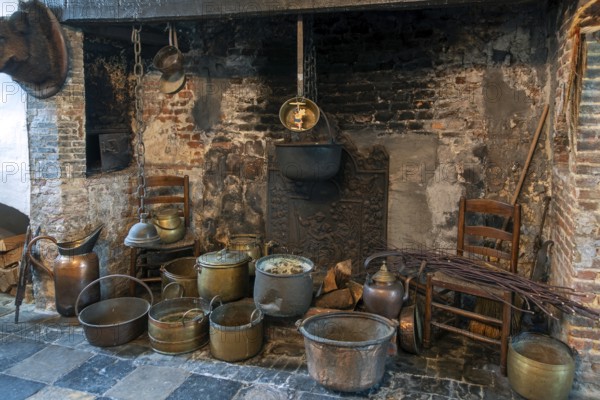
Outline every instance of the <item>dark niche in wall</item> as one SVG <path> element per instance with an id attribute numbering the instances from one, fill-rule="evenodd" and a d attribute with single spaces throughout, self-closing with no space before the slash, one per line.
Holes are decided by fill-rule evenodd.
<path id="1" fill-rule="evenodd" d="M 132 158 L 131 143 L 131 123 L 134 81 L 131 76 L 133 57 L 127 43 L 100 37 L 86 33 L 84 39 L 84 64 L 86 108 L 86 159 L 87 175 L 103 172 L 114 171 L 126 168 L 130 163 Z"/>

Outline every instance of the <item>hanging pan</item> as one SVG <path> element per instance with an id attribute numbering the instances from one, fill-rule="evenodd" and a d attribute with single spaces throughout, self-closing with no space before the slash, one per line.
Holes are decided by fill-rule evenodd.
<path id="1" fill-rule="evenodd" d="M 281 122 L 289 131 L 300 132 L 308 131 L 316 126 L 322 114 L 326 122 L 331 141 L 327 143 L 304 143 L 296 142 L 276 144 L 276 156 L 282 175 L 289 179 L 297 181 L 324 181 L 333 178 L 338 172 L 341 162 L 342 147 L 335 143 L 326 114 L 322 113 L 317 104 L 303 95 L 304 86 L 303 25 L 302 16 L 299 15 L 297 29 L 297 78 L 297 96 L 286 101 L 279 110 L 279 117 Z"/>
<path id="2" fill-rule="evenodd" d="M 169 33 L 169 45 L 160 49 L 153 59 L 153 63 L 156 68 L 162 72 L 159 85 L 159 90 L 164 93 L 169 94 L 177 93 L 183 86 L 186 79 L 183 69 L 183 56 L 178 47 L 177 35 L 171 24 L 169 23 L 167 28 Z"/>

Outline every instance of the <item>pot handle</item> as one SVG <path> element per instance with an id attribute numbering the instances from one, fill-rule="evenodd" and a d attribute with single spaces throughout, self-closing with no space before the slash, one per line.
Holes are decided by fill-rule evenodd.
<path id="1" fill-rule="evenodd" d="M 203 310 L 199 308 L 192 308 L 184 313 L 182 316 L 182 325 L 185 325 L 185 318 L 189 312 L 194 311 L 200 311 L 201 313 L 193 318 L 192 320 L 193 322 L 202 321 L 205 317 L 205 315 L 204 310 Z"/>
<path id="2" fill-rule="evenodd" d="M 182 298 L 184 295 L 185 288 L 180 284 L 176 282 L 172 282 L 164 286 L 162 293 L 162 299 L 167 299 Z M 169 286 L 170 287 L 176 287 L 178 288 L 177 292 L 173 292 L 178 294 L 177 298 L 174 296 L 170 296 L 170 294 L 168 291 Z"/>
<path id="3" fill-rule="evenodd" d="M 295 322 L 295 326 L 297 330 L 298 332 L 304 321 L 303 319 L 299 319 Z"/>
<path id="4" fill-rule="evenodd" d="M 252 313 L 250 317 L 250 324 L 252 324 L 255 319 L 254 317 L 257 312 L 258 312 L 258 316 L 257 321 L 258 323 L 260 321 L 263 315 L 262 311 L 258 308 L 256 308 Z"/>
<path id="5" fill-rule="evenodd" d="M 32 263 L 46 272 L 54 279 L 54 274 L 53 270 L 44 265 L 43 262 L 37 260 L 31 255 L 31 251 L 33 244 L 40 240 L 46 239 L 51 241 L 55 244 L 57 244 L 57 240 L 54 237 L 43 235 L 39 236 L 33 238 L 27 245 L 27 249 L 26 256 Z"/>
<path id="6" fill-rule="evenodd" d="M 163 227 L 154 216 L 151 220 L 152 221 L 152 225 L 153 224 L 161 229 L 166 230 L 173 230 L 178 229 L 181 225 L 183 221 L 184 220 L 180 217 L 178 217 L 179 221 L 179 224 L 176 226 L 172 228 L 167 227 Z"/>
<path id="7" fill-rule="evenodd" d="M 154 299 L 151 289 L 142 281 L 134 277 L 128 275 L 116 274 L 112 275 L 107 275 L 103 277 L 97 279 L 88 284 L 87 286 L 82 289 L 77 298 L 75 304 L 75 312 L 76 316 L 79 316 L 79 309 L 78 307 L 80 298 L 84 291 L 85 291 L 95 284 L 103 280 L 111 278 L 125 278 L 133 280 L 144 287 L 150 295 L 150 305 L 153 305 Z"/>
<path id="8" fill-rule="evenodd" d="M 219 295 L 215 295 L 210 302 L 209 307 L 211 313 L 213 310 L 213 305 L 216 300 L 218 300 L 220 304 L 218 305 L 221 306 L 223 305 L 223 303 Z"/>

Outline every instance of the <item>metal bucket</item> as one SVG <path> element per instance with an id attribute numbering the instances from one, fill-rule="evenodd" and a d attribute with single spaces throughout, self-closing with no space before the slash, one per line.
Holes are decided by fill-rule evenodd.
<path id="1" fill-rule="evenodd" d="M 557 339 L 538 333 L 526 332 L 520 334 L 512 339 L 508 350 L 507 369 L 508 378 L 512 388 L 518 393 L 529 400 L 558 400 L 567 399 L 571 390 L 574 376 L 574 355 L 572 350 L 564 343 Z"/>
<path id="2" fill-rule="evenodd" d="M 347 392 L 360 391 L 370 388 L 380 381 L 385 371 L 385 361 L 392 338 L 396 331 L 396 325 L 388 319 L 375 314 L 356 312 L 333 312 L 312 316 L 298 323 L 298 328 L 304 338 L 308 370 L 311 377 L 326 388 Z"/>
<path id="3" fill-rule="evenodd" d="M 197 271 L 195 266 L 196 264 L 196 257 L 183 257 L 167 262 L 160 267 L 162 283 L 162 291 L 169 283 L 176 283 L 182 286 L 184 295 L 186 297 L 198 297 Z"/>
<path id="4" fill-rule="evenodd" d="M 107 347 L 120 345 L 128 342 L 140 336 L 147 328 L 147 315 L 151 307 L 153 300 L 152 292 L 146 284 L 136 278 L 126 275 L 113 274 L 102 277 L 92 282 L 81 291 L 75 303 L 75 312 L 83 328 L 85 336 L 89 343 L 95 346 Z M 143 286 L 150 295 L 150 303 L 146 300 L 134 297 L 125 297 L 103 300 L 85 307 L 80 313 L 78 308 L 80 298 L 87 289 L 103 280 L 114 278 L 125 278 L 133 280 Z"/>
<path id="5" fill-rule="evenodd" d="M 239 361 L 247 359 L 256 355 L 262 347 L 263 341 L 263 313 L 251 303 L 243 302 L 229 303 L 213 309 L 213 303 L 219 299 L 217 295 L 210 303 L 211 312 L 209 317 L 210 323 L 210 350 L 213 357 L 225 361 Z"/>
<path id="6" fill-rule="evenodd" d="M 164 354 L 180 354 L 193 351 L 205 345 L 209 340 L 209 306 L 205 300 L 198 298 L 184 297 L 164 300 L 151 307 L 148 316 L 148 332 L 150 343 L 154 351 Z"/>

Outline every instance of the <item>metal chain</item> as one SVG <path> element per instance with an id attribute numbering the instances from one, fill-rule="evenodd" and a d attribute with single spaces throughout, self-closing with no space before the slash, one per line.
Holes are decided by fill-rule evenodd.
<path id="1" fill-rule="evenodd" d="M 314 20 L 312 16 L 305 19 L 305 33 L 304 66 L 304 96 L 318 103 L 316 64 L 316 51 L 314 41 Z"/>
<path id="2" fill-rule="evenodd" d="M 138 173 L 138 185 L 136 191 L 136 195 L 140 201 L 140 207 L 137 209 L 139 218 L 145 211 L 146 186 L 145 169 L 145 146 L 143 140 L 143 132 L 145 128 L 143 118 L 143 103 L 142 80 L 144 72 L 143 68 L 143 64 L 141 56 L 141 43 L 140 36 L 141 26 L 132 28 L 132 41 L 134 45 L 134 73 L 136 80 L 134 92 L 135 94 L 135 110 L 136 130 L 137 142 L 136 146 Z"/>

